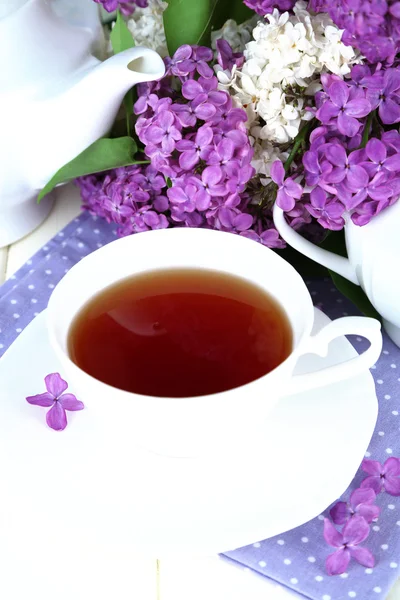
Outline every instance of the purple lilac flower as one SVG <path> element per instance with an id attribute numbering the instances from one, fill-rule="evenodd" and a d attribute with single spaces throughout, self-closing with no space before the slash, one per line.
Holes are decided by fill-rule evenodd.
<path id="1" fill-rule="evenodd" d="M 200 176 L 192 176 L 189 181 L 195 186 L 196 191 L 193 199 L 197 210 L 202 211 L 207 210 L 210 206 L 213 197 L 222 197 L 226 195 L 226 186 L 223 179 L 225 179 L 223 170 L 219 166 L 215 165 L 206 167 Z"/>
<path id="2" fill-rule="evenodd" d="M 357 134 L 360 128 L 361 124 L 358 119 L 362 118 L 371 112 L 371 106 L 368 100 L 359 96 L 358 94 L 354 92 L 353 88 L 343 81 L 334 81 L 325 91 L 327 95 L 327 99 L 318 110 L 316 114 L 317 118 L 324 124 L 336 124 L 339 132 L 343 135 L 351 137 Z"/>
<path id="3" fill-rule="evenodd" d="M 261 16 L 272 13 L 276 7 L 280 12 L 284 12 L 292 9 L 294 5 L 296 0 L 243 0 L 244 4 Z"/>
<path id="4" fill-rule="evenodd" d="M 58 431 L 64 430 L 67 425 L 67 420 L 66 411 L 78 411 L 84 409 L 84 404 L 75 397 L 75 395 L 68 393 L 63 393 L 67 390 L 68 386 L 66 381 L 62 379 L 59 373 L 52 373 L 45 377 L 46 392 L 33 396 L 26 397 L 27 402 L 33 405 L 44 407 L 51 407 L 46 416 L 47 425 L 51 428 Z"/>
<path id="5" fill-rule="evenodd" d="M 355 515 L 358 515 L 364 518 L 369 524 L 376 519 L 377 519 L 380 513 L 380 508 L 376 505 L 374 503 L 376 499 L 376 494 L 372 488 L 358 488 L 352 492 L 348 503 L 340 501 L 334 505 L 330 511 L 330 515 L 334 524 L 342 525 Z"/>
<path id="6" fill-rule="evenodd" d="M 192 75 L 196 72 L 205 78 L 213 77 L 214 73 L 208 63 L 213 60 L 213 53 L 211 49 L 203 46 L 197 46 L 183 45 L 177 49 L 173 57 L 167 61 L 168 72 L 181 78 L 185 78 Z"/>
<path id="7" fill-rule="evenodd" d="M 338 0 L 331 2 L 320 0 L 311 0 L 309 4 L 310 9 L 316 12 L 327 12 L 338 27 L 344 30 L 342 41 L 346 44 L 358 48 L 371 64 L 381 63 L 392 64 L 399 49 L 400 33 L 400 16 L 399 3 L 395 0 Z"/>
<path id="8" fill-rule="evenodd" d="M 388 156 L 388 149 L 382 141 L 376 138 L 371 138 L 366 145 L 365 152 L 367 160 L 359 165 L 366 171 L 371 178 L 381 171 L 392 173 L 393 172 L 400 172 L 400 154 L 395 154 L 391 156 Z"/>
<path id="9" fill-rule="evenodd" d="M 244 55 L 240 52 L 234 53 L 232 48 L 230 44 L 225 40 L 221 38 L 216 41 L 217 59 L 218 64 L 220 65 L 222 69 L 232 71 L 233 67 L 236 66 L 239 68 L 243 66 L 244 60 Z"/>
<path id="10" fill-rule="evenodd" d="M 377 495 L 383 491 L 384 491 L 394 496 L 400 496 L 400 459 L 393 457 L 389 457 L 382 466 L 378 461 L 364 459 L 361 466 L 363 471 L 369 475 L 361 484 L 361 488 L 372 488 Z"/>
<path id="11" fill-rule="evenodd" d="M 352 191 L 357 191 L 367 185 L 369 180 L 368 173 L 359 163 L 364 157 L 364 151 L 354 151 L 348 156 L 344 147 L 338 143 L 329 143 L 324 146 L 323 151 L 326 158 L 332 166 L 332 170 L 324 173 L 323 179 L 329 183 L 337 183 L 346 182 Z"/>
<path id="12" fill-rule="evenodd" d="M 370 532 L 370 528 L 366 520 L 361 516 L 356 515 L 349 519 L 344 526 L 342 532 L 339 532 L 328 519 L 324 519 L 324 538 L 327 543 L 338 550 L 328 556 L 326 560 L 326 570 L 329 575 L 339 575 L 346 571 L 352 557 L 360 564 L 366 567 L 372 568 L 375 564 L 375 559 L 371 552 L 367 549 L 359 546 L 362 542 L 366 540 Z"/>
<path id="13" fill-rule="evenodd" d="M 146 130 L 146 139 L 147 141 L 156 145 L 161 145 L 162 150 L 169 155 L 175 150 L 176 142 L 182 138 L 181 132 L 179 131 L 180 125 L 175 116 L 170 110 L 164 110 L 158 115 L 156 119 Z"/>
<path id="14" fill-rule="evenodd" d="M 123 15 L 126 16 L 130 15 L 134 12 L 135 6 L 142 8 L 148 7 L 148 0 L 93 0 L 96 2 L 102 4 L 105 10 L 109 12 L 113 12 L 116 10 L 120 10 Z"/>
<path id="15" fill-rule="evenodd" d="M 309 198 L 311 203 L 304 205 L 308 211 L 317 221 L 324 228 L 332 230 L 341 230 L 345 224 L 343 216 L 345 211 L 345 207 L 338 197 L 327 194 L 327 192 L 320 187 L 316 187 L 311 192 Z"/>
<path id="16" fill-rule="evenodd" d="M 285 211 L 289 211 L 293 209 L 298 199 L 301 198 L 303 191 L 302 187 L 291 178 L 289 177 L 285 179 L 285 171 L 282 162 L 278 160 L 274 162 L 271 168 L 271 178 L 278 186 L 277 200 L 276 201 L 280 208 Z"/>
<path id="17" fill-rule="evenodd" d="M 214 146 L 210 143 L 213 141 L 214 134 L 212 128 L 207 125 L 204 125 L 197 130 L 197 132 L 192 140 L 188 137 L 177 142 L 176 147 L 178 151 L 182 152 L 179 157 L 179 164 L 182 169 L 186 171 L 192 170 L 199 162 L 202 159 L 206 160 L 213 150 Z"/>
<path id="18" fill-rule="evenodd" d="M 378 71 L 372 76 L 368 78 L 367 83 L 366 96 L 371 105 L 372 110 L 378 108 L 378 112 L 381 119 L 384 124 L 393 124 L 400 121 L 400 73 L 398 69 L 387 69 L 385 72 Z"/>

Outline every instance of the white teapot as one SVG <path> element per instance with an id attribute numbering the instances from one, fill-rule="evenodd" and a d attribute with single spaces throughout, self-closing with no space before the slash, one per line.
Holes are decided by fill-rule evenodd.
<path id="1" fill-rule="evenodd" d="M 400 257 L 400 201 L 383 211 L 372 219 L 370 223 L 361 227 L 355 225 L 349 218 L 345 226 L 345 236 L 348 259 L 323 249 L 306 240 L 289 226 L 286 221 L 282 210 L 276 204 L 274 208 L 274 222 L 277 229 L 284 240 L 298 251 L 356 284 L 361 286 L 372 304 L 382 317 L 384 328 L 396 345 L 400 347 L 400 267 L 396 264 Z"/>
<path id="2" fill-rule="evenodd" d="M 10 244 L 31 231 L 47 216 L 53 200 L 50 195 L 38 205 L 36 199 L 38 192 L 60 168 L 109 131 L 126 92 L 137 83 L 158 79 L 164 74 L 164 62 L 153 50 L 137 47 L 116 55 L 102 63 L 93 55 L 98 41 L 99 20 L 95 26 L 92 10 L 81 12 L 88 21 L 78 26 L 79 19 L 67 19 L 68 12 L 59 0 L 0 0 L 0 129 L 1 133 L 0 156 L 0 247 Z"/>

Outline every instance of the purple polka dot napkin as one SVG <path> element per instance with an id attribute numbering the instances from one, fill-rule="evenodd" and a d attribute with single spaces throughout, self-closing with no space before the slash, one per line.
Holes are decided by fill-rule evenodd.
<path id="1" fill-rule="evenodd" d="M 385 599 L 400 572 L 400 498 L 381 493 L 376 500 L 382 511 L 378 522 L 372 525 L 370 536 L 364 545 L 371 549 L 377 560 L 375 568 L 369 569 L 352 562 L 347 572 L 340 576 L 332 577 L 327 576 L 324 569 L 325 558 L 333 549 L 326 545 L 322 536 L 322 515 L 300 527 L 268 540 L 256 542 L 250 546 L 228 552 L 223 556 L 239 565 L 249 568 L 282 585 L 285 596 L 318 600 L 347 600 L 354 597 L 360 600 Z M 115 228 L 102 220 L 84 213 L 72 222 L 52 239 L 0 288 L 0 357 L 20 333 L 46 306 L 53 288 L 69 269 L 82 258 L 116 237 Z M 367 454 L 382 463 L 390 456 L 400 456 L 400 351 L 385 335 L 383 353 L 372 372 L 375 379 L 380 408 L 377 426 Z M 348 300 L 340 295 L 329 279 L 307 282 L 315 303 L 332 319 L 348 314 L 357 314 L 357 310 Z M 365 475 L 360 470 L 343 498 L 348 499 L 349 493 L 358 487 Z M 366 341 L 354 337 L 353 342 L 360 353 L 365 347 Z M 301 490 L 293 490 L 294 494 L 301 496 Z"/>

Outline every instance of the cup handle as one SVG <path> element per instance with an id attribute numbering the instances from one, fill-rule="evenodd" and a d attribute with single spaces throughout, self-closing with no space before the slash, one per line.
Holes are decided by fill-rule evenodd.
<path id="1" fill-rule="evenodd" d="M 324 356 L 328 354 L 329 343 L 336 338 L 347 335 L 357 335 L 365 338 L 370 341 L 370 346 L 364 353 L 346 361 L 311 373 L 299 375 L 293 375 L 285 390 L 285 395 L 293 394 L 328 385 L 346 379 L 351 378 L 368 369 L 377 361 L 381 353 L 382 345 L 381 325 L 378 320 L 366 317 L 343 317 L 331 322 L 315 335 L 309 338 L 302 349 L 301 355 L 310 353 Z"/>
<path id="2" fill-rule="evenodd" d="M 319 247 L 304 238 L 293 229 L 289 225 L 286 221 L 284 213 L 275 203 L 273 211 L 273 217 L 275 226 L 282 238 L 298 251 L 304 255 L 349 280 L 353 283 L 360 285 L 356 272 L 347 258 L 343 257 Z"/>

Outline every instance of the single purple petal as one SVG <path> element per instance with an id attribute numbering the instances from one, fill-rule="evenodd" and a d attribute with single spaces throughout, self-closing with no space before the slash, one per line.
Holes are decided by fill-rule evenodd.
<path id="1" fill-rule="evenodd" d="M 187 171 L 188 171 L 192 170 L 195 165 L 199 162 L 200 158 L 198 154 L 195 150 L 190 150 L 182 153 L 179 158 L 179 164 L 181 168 Z"/>
<path id="2" fill-rule="evenodd" d="M 253 222 L 253 217 L 249 214 L 245 213 L 241 213 L 235 217 L 233 223 L 237 231 L 244 231 L 248 229 L 252 226 Z"/>
<path id="3" fill-rule="evenodd" d="M 335 81 L 330 85 L 329 90 L 329 95 L 333 104 L 340 108 L 346 105 L 349 97 L 349 90 L 347 84 L 342 81 Z"/>
<path id="4" fill-rule="evenodd" d="M 371 552 L 366 548 L 359 547 L 355 548 L 350 548 L 350 555 L 360 564 L 365 567 L 372 568 L 375 566 L 375 559 Z"/>
<path id="5" fill-rule="evenodd" d="M 341 525 L 345 523 L 349 517 L 349 513 L 348 508 L 346 502 L 337 502 L 330 511 L 330 515 L 334 524 Z"/>
<path id="6" fill-rule="evenodd" d="M 202 180 L 206 186 L 214 186 L 220 182 L 223 176 L 223 172 L 219 166 L 210 166 L 205 168 L 202 174 Z"/>
<path id="7" fill-rule="evenodd" d="M 353 491 L 350 497 L 350 503 L 353 508 L 360 504 L 372 504 L 376 499 L 376 495 L 372 488 L 358 488 Z"/>
<path id="8" fill-rule="evenodd" d="M 217 106 L 221 106 L 225 104 L 227 101 L 227 93 L 224 91 L 211 91 L 208 95 L 208 97 L 209 101 Z"/>
<path id="9" fill-rule="evenodd" d="M 198 211 L 202 211 L 206 210 L 210 207 L 211 203 L 211 197 L 209 193 L 204 189 L 199 189 L 196 193 L 194 197 L 195 206 Z"/>
<path id="10" fill-rule="evenodd" d="M 158 116 L 157 121 L 159 126 L 165 131 L 166 131 L 170 128 L 171 128 L 175 120 L 173 113 L 168 110 L 163 110 Z"/>
<path id="11" fill-rule="evenodd" d="M 400 476 L 400 459 L 393 457 L 389 457 L 385 462 L 382 469 L 382 473 L 386 475 L 399 476 Z"/>
<path id="12" fill-rule="evenodd" d="M 332 183 L 336 184 L 342 182 L 346 177 L 346 172 L 345 168 L 341 167 L 334 167 L 331 172 L 325 175 L 325 179 L 327 183 Z M 320 185 L 322 186 L 321 182 L 320 180 Z"/>
<path id="13" fill-rule="evenodd" d="M 381 475 L 383 466 L 377 461 L 369 459 L 364 459 L 362 462 L 361 467 L 363 471 L 370 475 L 379 476 Z"/>
<path id="14" fill-rule="evenodd" d="M 377 505 L 371 504 L 360 504 L 357 508 L 357 514 L 365 519 L 368 523 L 372 523 L 376 519 L 377 519 L 380 513 L 380 509 Z"/>
<path id="15" fill-rule="evenodd" d="M 33 405 L 35 405 L 45 407 L 49 407 L 53 405 L 55 401 L 55 399 L 53 395 L 48 392 L 40 394 L 34 396 L 30 396 L 26 398 L 27 402 Z"/>
<path id="16" fill-rule="evenodd" d="M 339 132 L 343 135 L 345 135 L 348 137 L 352 137 L 356 135 L 360 128 L 360 122 L 356 119 L 348 115 L 344 112 L 339 113 L 337 123 Z"/>
<path id="17" fill-rule="evenodd" d="M 176 185 L 167 190 L 167 194 L 169 198 L 172 202 L 178 203 L 184 203 L 188 200 L 187 196 L 184 191 L 180 186 Z"/>
<path id="18" fill-rule="evenodd" d="M 282 185 L 285 175 L 285 171 L 282 162 L 278 160 L 276 160 L 272 165 L 270 172 L 272 180 L 277 184 L 280 186 Z"/>
<path id="19" fill-rule="evenodd" d="M 379 163 L 384 162 L 387 156 L 387 151 L 386 147 L 381 140 L 376 139 L 378 138 L 373 138 L 368 141 L 365 150 L 367 155 L 369 159 L 373 162 Z"/>
<path id="20" fill-rule="evenodd" d="M 370 528 L 368 524 L 363 517 L 353 516 L 345 525 L 342 533 L 343 535 L 343 543 L 351 545 L 357 545 L 363 542 L 368 536 L 370 532 Z"/>
<path id="21" fill-rule="evenodd" d="M 395 154 L 385 160 L 384 165 L 385 169 L 386 169 L 392 172 L 400 171 L 400 154 Z"/>
<path id="22" fill-rule="evenodd" d="M 369 181 L 369 177 L 367 173 L 361 166 L 353 165 L 347 172 L 347 180 L 349 184 L 354 191 L 357 191 L 367 186 Z"/>
<path id="23" fill-rule="evenodd" d="M 197 64 L 197 71 L 201 76 L 205 78 L 209 78 L 213 77 L 214 73 L 214 72 L 209 65 L 205 62 L 200 62 L 198 63 Z"/>
<path id="24" fill-rule="evenodd" d="M 219 220 L 223 227 L 227 228 L 228 229 L 232 229 L 233 225 L 233 217 L 234 213 L 230 208 L 222 207 L 218 212 L 218 216 Z"/>
<path id="25" fill-rule="evenodd" d="M 341 533 L 337 531 L 337 530 L 333 525 L 329 519 L 325 518 L 324 521 L 324 529 L 323 533 L 325 541 L 331 546 L 339 548 L 343 545 L 343 537 Z"/>
<path id="26" fill-rule="evenodd" d="M 359 98 L 348 102 L 345 107 L 345 112 L 348 116 L 352 117 L 361 118 L 365 116 L 371 112 L 371 106 L 368 100 Z"/>
<path id="27" fill-rule="evenodd" d="M 368 195 L 374 200 L 386 200 L 392 193 L 392 188 L 388 185 L 383 185 L 378 182 L 374 185 L 370 185 L 368 188 Z"/>
<path id="28" fill-rule="evenodd" d="M 292 178 L 287 178 L 289 179 L 286 179 L 283 186 L 286 193 L 293 197 L 293 198 L 300 199 L 303 193 L 303 190 L 300 184 L 296 183 Z"/>
<path id="29" fill-rule="evenodd" d="M 83 402 L 79 401 L 74 394 L 67 393 L 66 394 L 62 394 L 59 399 L 59 402 L 64 409 L 70 411 L 78 411 L 84 409 L 84 405 Z"/>
<path id="30" fill-rule="evenodd" d="M 67 420 L 66 413 L 64 409 L 58 401 L 56 401 L 51 409 L 47 412 L 46 417 L 46 421 L 48 426 L 53 429 L 59 431 L 64 430 L 67 425 Z"/>
<path id="31" fill-rule="evenodd" d="M 293 197 L 288 195 L 284 190 L 282 187 L 278 192 L 277 195 L 277 199 L 276 201 L 278 206 L 284 211 L 289 211 L 293 209 L 296 203 Z"/>
<path id="32" fill-rule="evenodd" d="M 192 79 L 190 79 L 183 84 L 182 89 L 182 94 L 185 98 L 189 99 L 193 99 L 200 94 L 204 92 L 204 91 L 201 85 L 196 81 Z"/>
<path id="33" fill-rule="evenodd" d="M 340 167 L 344 167 L 347 162 L 347 156 L 344 147 L 338 144 L 328 144 L 325 149 L 325 155 L 328 160 L 334 165 Z"/>
<path id="34" fill-rule="evenodd" d="M 308 151 L 304 153 L 303 158 L 303 164 L 307 171 L 314 174 L 319 174 L 320 172 L 320 168 L 318 158 L 318 156 L 316 152 Z"/>
<path id="35" fill-rule="evenodd" d="M 385 491 L 391 495 L 396 496 L 400 496 L 400 478 L 398 477 L 394 477 L 391 475 L 386 475 L 383 484 Z"/>
<path id="36" fill-rule="evenodd" d="M 387 96 L 391 95 L 400 88 L 400 72 L 396 69 L 389 69 L 385 71 L 384 76 L 385 95 Z"/>
<path id="37" fill-rule="evenodd" d="M 159 144 L 162 140 L 165 134 L 164 130 L 156 125 L 152 125 L 147 128 L 145 133 L 146 141 L 148 141 L 154 144 Z"/>
<path id="38" fill-rule="evenodd" d="M 174 62 L 176 62 L 189 59 L 192 56 L 193 50 L 191 46 L 187 44 L 186 44 L 179 47 L 174 54 L 173 57 Z"/>
<path id="39" fill-rule="evenodd" d="M 54 398 L 58 398 L 68 387 L 68 385 L 66 381 L 62 379 L 59 373 L 53 373 L 45 376 L 45 383 L 47 391 L 52 394 Z"/>
<path id="40" fill-rule="evenodd" d="M 196 144 L 200 147 L 204 147 L 210 144 L 213 138 L 213 132 L 212 128 L 206 125 L 202 126 L 202 128 L 201 126 L 197 132 L 195 140 L 196 140 Z"/>
<path id="41" fill-rule="evenodd" d="M 369 488 L 373 489 L 376 494 L 379 494 L 382 490 L 382 484 L 381 480 L 379 476 L 369 476 L 362 481 L 360 485 L 361 488 Z"/>
<path id="42" fill-rule="evenodd" d="M 323 123 L 327 123 L 338 116 L 340 109 L 331 102 L 330 101 L 326 101 L 317 112 L 317 116 L 319 120 Z"/>
<path id="43" fill-rule="evenodd" d="M 379 109 L 379 115 L 381 119 L 384 124 L 392 124 L 396 123 L 400 121 L 400 105 L 390 98 L 388 98 L 380 104 Z"/>
<path id="44" fill-rule="evenodd" d="M 228 161 L 232 158 L 235 151 L 235 147 L 233 141 L 228 138 L 224 138 L 219 143 L 217 147 L 217 150 L 220 156 L 223 161 Z"/>
<path id="45" fill-rule="evenodd" d="M 195 115 L 196 113 L 197 118 L 202 120 L 207 121 L 213 117 L 216 114 L 217 110 L 215 106 L 210 103 L 205 102 L 200 104 L 194 109 Z"/>
<path id="46" fill-rule="evenodd" d="M 350 561 L 350 554 L 349 550 L 341 548 L 332 554 L 327 557 L 326 562 L 326 570 L 329 575 L 338 575 L 346 572 L 348 566 Z"/>

